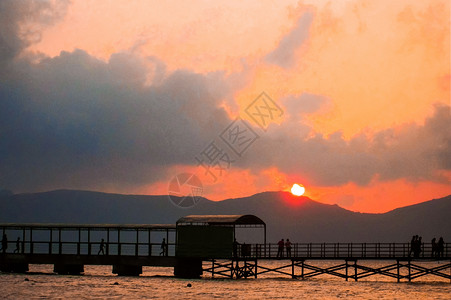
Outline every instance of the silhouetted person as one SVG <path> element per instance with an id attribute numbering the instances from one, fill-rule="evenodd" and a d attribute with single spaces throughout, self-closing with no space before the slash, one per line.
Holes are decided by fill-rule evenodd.
<path id="1" fill-rule="evenodd" d="M 104 256 L 105 255 L 104 251 L 105 245 L 104 239 L 102 237 L 99 247 L 98 255 L 100 255 L 101 252 Z"/>
<path id="2" fill-rule="evenodd" d="M 284 240 L 285 239 L 281 239 L 278 243 L 278 248 L 277 257 L 283 257 L 284 243 L 285 245 Z"/>
<path id="3" fill-rule="evenodd" d="M 291 240 L 287 239 L 285 244 L 287 257 L 291 257 L 291 250 L 292 246 L 290 241 Z"/>
<path id="4" fill-rule="evenodd" d="M 16 247 L 13 253 L 20 253 L 20 237 L 18 237 L 16 241 Z"/>
<path id="5" fill-rule="evenodd" d="M 411 240 L 410 245 L 410 249 L 409 256 L 410 258 L 413 253 L 415 256 L 416 239 L 417 241 L 418 235 L 414 235 Z"/>
<path id="6" fill-rule="evenodd" d="M 440 237 L 440 238 L 437 245 L 438 251 L 437 256 L 439 257 L 443 257 L 444 253 L 444 242 L 443 237 Z"/>
<path id="7" fill-rule="evenodd" d="M 166 256 L 167 254 L 167 250 L 166 252 L 167 246 L 167 244 L 165 238 L 163 238 L 163 240 L 161 244 L 161 248 L 160 257 L 161 255 Z"/>
<path id="8" fill-rule="evenodd" d="M 7 236 L 6 234 L 3 234 L 2 241 L 1 240 L 2 248 L 0 250 L 4 253 L 5 253 L 8 247 L 8 243 Z"/>
<path id="9" fill-rule="evenodd" d="M 415 257 L 417 258 L 420 257 L 420 254 L 422 250 L 422 238 L 420 235 L 416 241 L 415 245 L 414 256 Z"/>
<path id="10" fill-rule="evenodd" d="M 238 250 L 239 244 L 236 239 L 237 238 L 234 238 L 233 245 L 233 257 L 238 257 Z"/>
<path id="11" fill-rule="evenodd" d="M 431 257 L 433 257 L 437 256 L 438 252 L 438 250 L 437 246 L 438 246 L 436 242 L 436 238 L 434 237 L 431 242 L 431 249 L 432 247 L 431 253 Z"/>

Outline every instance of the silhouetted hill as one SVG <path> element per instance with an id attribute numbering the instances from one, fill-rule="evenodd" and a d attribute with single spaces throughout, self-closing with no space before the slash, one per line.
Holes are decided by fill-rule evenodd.
<path id="1" fill-rule="evenodd" d="M 412 234 L 421 234 L 426 242 L 435 237 L 443 236 L 446 241 L 451 240 L 451 219 L 449 215 L 451 208 L 451 196 L 397 209 L 384 214 L 369 214 L 352 212 L 335 205 L 322 204 L 305 197 L 297 197 L 285 192 L 266 192 L 243 198 L 229 199 L 217 202 L 204 199 L 195 207 L 187 209 L 178 208 L 171 203 L 166 195 L 154 196 L 123 195 L 84 191 L 59 190 L 43 193 L 8 195 L 0 196 L 0 222 L 13 222 L 22 223 L 38 222 L 61 223 L 111 223 L 124 224 L 159 223 L 174 224 L 180 217 L 191 214 L 254 214 L 266 221 L 268 241 L 274 242 L 281 238 L 289 238 L 294 242 L 388 242 L 409 241 Z"/>

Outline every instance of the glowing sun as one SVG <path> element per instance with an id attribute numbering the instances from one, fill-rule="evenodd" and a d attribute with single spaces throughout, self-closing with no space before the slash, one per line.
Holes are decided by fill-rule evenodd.
<path id="1" fill-rule="evenodd" d="M 295 185 L 294 183 L 291 189 L 291 193 L 296 196 L 300 196 L 304 194 L 305 193 L 305 189 L 303 185 L 300 185 L 295 183 Z"/>

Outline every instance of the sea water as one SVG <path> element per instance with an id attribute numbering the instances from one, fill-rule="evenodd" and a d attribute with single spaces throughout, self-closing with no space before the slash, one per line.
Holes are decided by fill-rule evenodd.
<path id="1" fill-rule="evenodd" d="M 327 275 L 323 275 L 304 280 L 292 279 L 286 275 L 274 273 L 261 274 L 258 278 L 238 279 L 211 278 L 211 274 L 204 274 L 203 279 L 179 279 L 173 277 L 173 268 L 144 267 L 142 275 L 138 277 L 126 276 L 117 276 L 111 273 L 111 266 L 85 266 L 84 275 L 61 275 L 53 274 L 53 265 L 30 265 L 30 272 L 23 274 L 0 273 L 1 299 L 153 299 L 227 299 L 231 298 L 240 299 L 335 299 L 339 298 L 370 299 L 451 299 L 451 282 L 447 279 L 429 275 L 416 279 L 410 283 L 406 282 L 397 283 L 395 279 L 379 275 L 367 277 L 356 282 L 352 280 L 346 281 L 342 278 Z M 282 262 L 272 261 L 258 262 L 267 267 L 275 267 Z M 392 263 L 390 262 L 372 262 L 374 268 Z M 326 266 L 328 262 L 311 262 L 317 265 L 322 264 Z M 285 271 L 291 273 L 291 267 L 287 267 Z M 444 273 L 449 274 L 450 270 L 446 269 Z"/>

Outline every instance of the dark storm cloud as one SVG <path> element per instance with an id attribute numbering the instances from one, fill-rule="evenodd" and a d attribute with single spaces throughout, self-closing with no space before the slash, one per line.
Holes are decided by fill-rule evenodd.
<path id="1" fill-rule="evenodd" d="M 91 187 L 117 184 L 136 185 L 151 182 L 164 174 L 163 168 L 176 164 L 191 164 L 205 142 L 214 137 L 229 121 L 225 111 L 219 107 L 222 99 L 228 96 L 228 86 L 222 72 L 202 75 L 180 70 L 169 75 L 157 86 L 145 86 L 145 63 L 138 58 L 127 54 L 116 54 L 106 63 L 92 57 L 83 51 L 79 50 L 72 53 L 63 52 L 59 57 L 43 59 L 39 64 L 31 64 L 21 61 L 15 64 L 14 73 L 9 73 L 5 82 L 0 87 L 0 176 L 2 184 L 14 190 L 39 189 L 49 187 Z"/>
<path id="2" fill-rule="evenodd" d="M 223 99 L 232 97 L 234 77 L 230 78 L 219 72 L 203 75 L 181 70 L 169 74 L 159 75 L 159 84 L 145 85 L 148 64 L 157 63 L 161 72 L 163 63 L 153 58 L 149 60 L 125 53 L 114 54 L 108 62 L 99 61 L 80 49 L 71 53 L 65 52 L 54 58 L 46 58 L 36 65 L 20 59 L 15 62 L 13 71 L 5 75 L 0 90 L 0 184 L 15 191 L 28 191 L 65 187 L 69 188 L 102 189 L 110 187 L 131 188 L 166 178 L 167 167 L 179 164 L 195 164 L 194 157 L 232 121 L 221 107 Z M 380 131 L 370 138 L 362 134 L 346 141 L 339 132 L 327 137 L 314 133 L 304 120 L 306 114 L 317 112 L 331 101 L 321 96 L 310 93 L 285 98 L 280 101 L 286 112 L 286 120 L 280 125 L 274 125 L 239 159 L 234 163 L 232 167 L 251 167 L 254 171 L 274 166 L 285 172 L 304 174 L 315 183 L 325 185 L 340 185 L 351 181 L 361 185 L 368 184 L 377 173 L 382 180 L 402 178 L 439 180 L 434 172 L 440 169 L 450 170 L 451 134 L 448 127 L 451 123 L 449 106 L 437 106 L 434 115 L 427 119 L 424 125 L 409 124 L 399 128 Z"/>
<path id="3" fill-rule="evenodd" d="M 313 14 L 310 12 L 305 12 L 298 20 L 294 28 L 286 35 L 282 38 L 277 48 L 270 53 L 266 57 L 266 61 L 270 63 L 275 64 L 283 68 L 289 68 L 294 65 L 296 56 L 295 52 L 304 42 L 308 38 L 310 26 L 312 22 L 313 18 Z"/>

